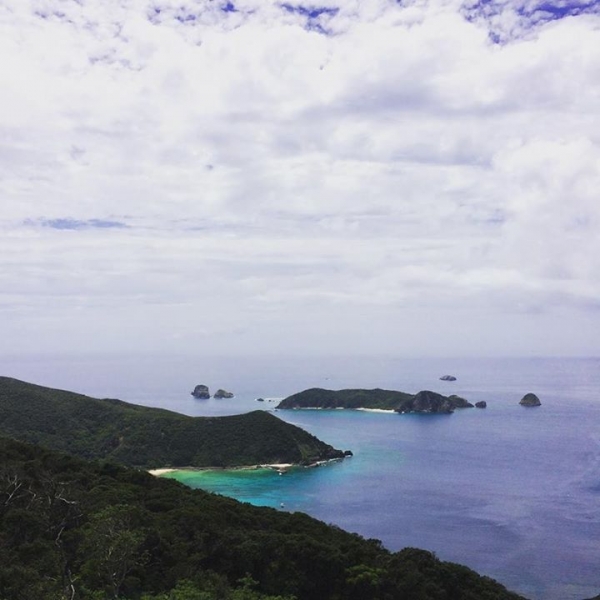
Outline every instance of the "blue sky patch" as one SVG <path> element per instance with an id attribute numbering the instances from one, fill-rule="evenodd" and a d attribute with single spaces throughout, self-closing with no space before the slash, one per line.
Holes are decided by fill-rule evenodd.
<path id="1" fill-rule="evenodd" d="M 545 20 L 554 20 L 586 13 L 600 12 L 600 0 L 588 0 L 586 1 L 574 1 L 557 3 L 547 2 L 541 2 L 538 4 L 526 4 L 516 9 L 519 15 L 528 17 L 535 14 L 546 16 Z"/>
<path id="2" fill-rule="evenodd" d="M 233 3 L 228 1 L 221 6 L 221 11 L 226 12 L 238 12 L 237 9 Z"/>
<path id="3" fill-rule="evenodd" d="M 585 14 L 600 14 L 600 0 L 569 0 L 562 2 L 548 2 L 547 0 L 510 2 L 506 0 L 479 0 L 464 4 L 461 12 L 468 21 L 486 21 L 511 10 L 521 18 L 521 26 L 525 29 L 531 29 L 548 22 Z M 502 33 L 491 28 L 489 36 L 494 43 L 501 43 L 503 39 Z"/>
<path id="4" fill-rule="evenodd" d="M 326 7 L 298 5 L 295 5 L 287 3 L 283 3 L 279 6 L 284 10 L 290 13 L 297 14 L 306 17 L 305 29 L 312 31 L 315 31 L 321 34 L 328 35 L 329 31 L 319 22 L 320 16 L 333 17 L 339 12 L 339 8 L 335 7 Z"/>
<path id="5" fill-rule="evenodd" d="M 119 221 L 98 219 L 81 220 L 70 218 L 45 219 L 43 218 L 36 221 L 28 220 L 24 223 L 28 225 L 37 224 L 49 228 L 59 230 L 75 230 L 90 229 L 94 228 L 99 229 L 107 229 L 128 228 L 128 225 Z"/>
<path id="6" fill-rule="evenodd" d="M 186 14 L 182 14 L 175 17 L 176 20 L 182 23 L 190 22 L 191 21 L 195 21 L 197 17 L 193 14 L 188 13 Z"/>
<path id="7" fill-rule="evenodd" d="M 586 13 L 600 13 L 600 0 L 573 0 L 562 2 L 553 2 L 543 1 L 533 2 L 529 1 L 511 2 L 504 0 L 480 0 L 467 4 L 463 9 L 464 13 L 470 18 L 495 16 L 512 7 L 517 14 L 523 17 L 532 18 L 537 24 L 542 16 L 546 20 L 554 20 Z"/>
<path id="8" fill-rule="evenodd" d="M 339 8 L 335 7 L 311 7 L 299 5 L 295 5 L 284 3 L 280 5 L 284 10 L 305 16 L 309 19 L 316 19 L 324 14 L 328 16 L 335 16 L 339 12 Z"/>

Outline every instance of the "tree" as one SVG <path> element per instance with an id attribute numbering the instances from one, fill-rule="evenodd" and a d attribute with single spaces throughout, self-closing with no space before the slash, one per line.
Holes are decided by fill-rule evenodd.
<path id="1" fill-rule="evenodd" d="M 87 560 L 81 569 L 87 583 L 94 589 L 102 585 L 115 600 L 120 596 L 124 583 L 133 570 L 144 565 L 148 558 L 146 553 L 139 551 L 145 539 L 145 532 L 137 524 L 139 517 L 137 509 L 123 505 L 112 505 L 95 514 L 85 528 L 85 537 L 82 547 Z"/>

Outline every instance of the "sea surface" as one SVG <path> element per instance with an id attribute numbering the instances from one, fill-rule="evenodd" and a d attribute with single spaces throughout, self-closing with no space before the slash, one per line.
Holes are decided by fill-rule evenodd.
<path id="1" fill-rule="evenodd" d="M 533 600 L 582 600 L 600 593 L 600 358 L 444 359 L 334 358 L 103 357 L 81 358 L 57 357 L 50 359 L 2 358 L 2 374 L 99 397 L 114 397 L 142 405 L 162 407 L 190 415 L 224 415 L 259 410 L 275 410 L 278 399 L 307 388 L 382 388 L 413 392 L 425 389 L 487 402 L 488 409 L 462 409 L 451 415 L 402 415 L 343 410 L 319 411 L 275 411 L 276 416 L 307 430 L 340 449 L 351 449 L 354 457 L 324 467 L 293 470 L 282 476 L 271 470 L 182 472 L 174 475 L 191 486 L 231 496 L 242 501 L 287 511 L 301 511 L 367 537 L 380 539 L 392 551 L 409 545 L 433 551 L 442 559 L 465 564 Z M 189 393 L 198 383 L 235 392 L 234 399 L 195 400 Z M 526 409 L 517 403 L 527 391 L 538 394 L 543 406 Z M 444 373 L 457 376 L 456 382 L 439 381 Z"/>

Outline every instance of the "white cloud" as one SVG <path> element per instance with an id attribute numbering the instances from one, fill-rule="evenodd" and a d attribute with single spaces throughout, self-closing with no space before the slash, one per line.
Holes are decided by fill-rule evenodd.
<path id="1" fill-rule="evenodd" d="M 0 350 L 69 347 L 80 349 L 93 336 L 97 348 L 109 351 L 119 346 L 182 351 L 197 334 L 218 339 L 223 348 L 310 351 L 316 345 L 327 350 L 396 351 L 399 335 L 418 339 L 416 353 L 471 353 L 476 339 L 478 352 L 594 353 L 599 349 L 592 337 L 573 334 L 598 313 L 600 237 L 597 196 L 600 180 L 600 22 L 590 13 L 552 21 L 520 3 L 499 3 L 486 15 L 458 1 L 397 3 L 381 0 L 327 4 L 329 10 L 244 0 L 223 11 L 226 2 L 123 0 L 115 3 L 0 0 L 0 229 L 0 321 L 8 332 Z M 530 333 L 529 347 L 513 345 L 504 332 L 512 327 Z M 501 29 L 504 44 L 492 42 Z"/>

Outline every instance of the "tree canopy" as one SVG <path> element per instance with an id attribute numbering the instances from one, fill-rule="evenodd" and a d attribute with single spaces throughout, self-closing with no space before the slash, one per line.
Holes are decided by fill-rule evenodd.
<path id="1" fill-rule="evenodd" d="M 253 506 L 190 488 L 171 480 L 153 477 L 145 472 L 105 462 L 92 462 L 0 437 L 0 599 L 5 600 L 289 600 L 514 600 L 521 598 L 495 582 L 462 566 L 440 561 L 430 552 L 409 548 L 392 554 L 379 543 L 322 523 L 302 513 L 287 513 Z"/>
<path id="2" fill-rule="evenodd" d="M 298 427 L 287 423 L 264 411 L 254 411 L 246 414 L 223 417 L 190 417 L 166 410 L 135 405 L 114 399 L 97 399 L 71 392 L 44 387 L 5 377 L 0 377 L 0 434 L 90 459 L 104 458 L 126 465 L 150 468 L 185 466 L 202 467 L 226 467 L 273 463 L 288 463 L 305 464 L 320 460 L 342 457 L 343 453 Z"/>

